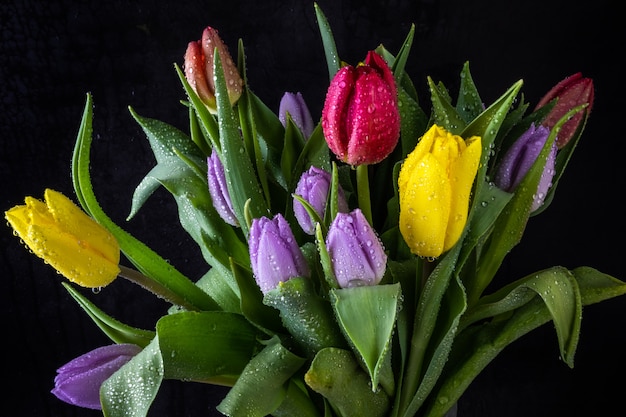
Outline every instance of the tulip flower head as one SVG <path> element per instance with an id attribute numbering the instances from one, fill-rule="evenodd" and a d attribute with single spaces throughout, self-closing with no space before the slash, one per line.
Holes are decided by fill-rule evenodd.
<path id="1" fill-rule="evenodd" d="M 324 218 L 325 212 L 331 180 L 331 175 L 326 171 L 312 165 L 307 171 L 302 174 L 296 187 L 295 194 L 301 197 L 309 203 L 315 210 L 320 218 Z M 294 214 L 298 222 L 305 233 L 312 235 L 315 233 L 315 225 L 311 220 L 311 218 L 300 201 L 294 198 L 293 203 Z M 348 205 L 344 194 L 343 189 L 339 188 L 338 195 L 338 212 L 348 212 Z"/>
<path id="2" fill-rule="evenodd" d="M 100 395 L 100 388 L 103 382 L 142 350 L 139 346 L 132 344 L 115 344 L 97 348 L 74 359 L 58 369 L 54 388 L 51 392 L 59 399 L 70 404 L 85 408 L 101 410 Z"/>
<path id="3" fill-rule="evenodd" d="M 114 236 L 77 207 L 69 198 L 54 190 L 46 189 L 44 194 L 45 202 L 26 196 L 25 205 L 16 206 L 4 213 L 5 217 L 16 233 L 32 251 L 69 280 L 84 287 L 93 288 L 104 287 L 114 280 L 119 273 L 120 247 Z"/>
<path id="4" fill-rule="evenodd" d="M 210 194 L 213 202 L 214 207 L 222 219 L 227 223 L 233 226 L 239 226 L 239 223 L 234 211 L 230 197 L 223 165 L 214 149 L 207 160 L 208 164 L 208 185 Z"/>
<path id="5" fill-rule="evenodd" d="M 299 92 L 296 93 L 286 92 L 281 99 L 279 106 L 279 119 L 283 126 L 286 126 L 287 120 L 287 114 L 289 114 L 296 126 L 300 129 L 304 136 L 306 138 L 310 137 L 315 127 L 310 111 L 305 102 L 301 93 Z"/>
<path id="6" fill-rule="evenodd" d="M 393 150 L 398 142 L 400 130 L 400 118 L 398 106 L 397 89 L 392 72 L 382 57 L 373 51 L 369 51 L 363 65 L 342 67 L 333 78 L 328 89 L 322 113 L 322 127 L 328 146 L 338 159 L 353 166 L 378 163 L 388 156 Z"/>
<path id="7" fill-rule="evenodd" d="M 243 81 L 225 43 L 219 36 L 218 31 L 210 26 L 204 29 L 201 40 L 189 42 L 184 58 L 184 69 L 185 77 L 193 89 L 211 113 L 217 114 L 217 107 L 215 93 L 214 62 L 216 48 L 220 57 L 230 103 L 234 105 L 242 94 L 243 88 Z"/>
<path id="8" fill-rule="evenodd" d="M 344 288 L 371 285 L 377 285 L 382 279 L 386 269 L 387 256 L 384 251 L 384 247 L 378 236 L 366 219 L 359 208 L 349 213 L 338 213 L 329 229 L 326 240 L 326 245 L 336 279 L 340 287 Z"/>
<path id="9" fill-rule="evenodd" d="M 289 224 L 281 214 L 277 214 L 273 219 L 263 217 L 254 219 L 251 226 L 249 236 L 249 251 L 252 269 L 257 283 L 264 294 L 273 289 L 280 283 L 295 277 L 310 277 L 309 267 L 296 241 Z"/>
<path id="10" fill-rule="evenodd" d="M 589 78 L 584 78 L 580 72 L 567 77 L 553 87 L 538 103 L 535 109 L 536 110 L 544 106 L 553 100 L 558 99 L 557 103 L 543 120 L 542 125 L 550 129 L 569 111 L 575 107 L 584 104 L 588 105 L 585 110 L 577 113 L 563 125 L 558 133 L 556 141 L 557 148 L 560 149 L 564 147 L 574 135 L 583 117 L 583 112 L 590 113 L 593 105 L 594 95 L 594 89 L 593 80 Z"/>
<path id="11" fill-rule="evenodd" d="M 459 240 L 467 220 L 471 190 L 478 168 L 482 150 L 480 137 L 475 136 L 465 140 L 434 124 L 420 140 L 415 148 L 406 158 L 401 168 L 398 179 L 400 211 L 399 223 L 401 234 L 413 253 L 423 257 L 435 258 L 451 248 Z"/>
<path id="12" fill-rule="evenodd" d="M 549 129 L 543 126 L 536 127 L 533 123 L 528 130 L 517 139 L 514 143 L 507 151 L 498 166 L 494 180 L 495 184 L 500 188 L 508 192 L 513 192 L 530 169 L 538 157 L 550 133 Z M 557 150 L 556 144 L 553 145 L 543 170 L 537 191 L 534 195 L 534 199 L 531 208 L 531 212 L 536 210 L 543 204 L 555 172 L 555 165 Z"/>

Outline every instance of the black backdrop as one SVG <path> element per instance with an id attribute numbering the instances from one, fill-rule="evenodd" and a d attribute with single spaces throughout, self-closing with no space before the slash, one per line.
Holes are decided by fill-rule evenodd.
<path id="1" fill-rule="evenodd" d="M 145 116 L 157 118 L 186 130 L 187 113 L 178 101 L 185 98 L 172 64 L 181 63 L 187 42 L 199 38 L 206 24 L 216 27 L 233 52 L 240 37 L 246 47 L 250 87 L 275 110 L 284 91 L 302 91 L 315 117 L 319 117 L 328 78 L 311 1 L 110 1 L 94 2 L 7 0 L 0 2 L 0 177 L 2 181 L 0 206 L 3 212 L 29 195 L 41 198 L 46 186 L 73 196 L 70 175 L 71 153 L 87 91 L 96 99 L 92 172 L 95 190 L 106 213 L 194 279 L 203 274 L 203 262 L 196 247 L 178 226 L 175 204 L 165 191 L 158 191 L 134 220 L 125 222 L 134 188 L 154 163 L 146 140 L 127 112 L 128 104 Z M 619 257 L 623 251 L 624 215 L 618 201 L 626 185 L 620 159 L 624 154 L 621 111 L 623 89 L 619 61 L 625 37 L 617 10 L 610 2 L 528 1 L 524 2 L 444 0 L 394 1 L 319 0 L 335 33 L 341 59 L 354 64 L 380 43 L 396 53 L 412 22 L 416 24 L 416 38 L 408 68 L 426 103 L 425 78 L 427 74 L 455 89 L 462 64 L 469 59 L 472 73 L 484 100 L 489 104 L 517 80 L 523 77 L 525 98 L 533 104 L 556 82 L 577 70 L 596 81 L 596 102 L 584 139 L 577 150 L 550 209 L 530 222 L 523 243 L 512 252 L 498 279 L 502 283 L 555 264 L 571 267 L 588 264 L 624 280 Z M 574 370 L 559 360 L 555 332 L 548 324 L 509 347 L 472 385 L 460 402 L 460 416 L 570 416 L 615 415 L 625 390 L 626 298 L 586 307 Z M 100 413 L 63 404 L 50 394 L 56 367 L 89 350 L 108 342 L 60 285 L 61 277 L 22 247 L 7 227 L 0 231 L 0 285 L 4 379 L 0 416 L 96 416 Z M 222 388 L 166 381 L 150 416 L 217 416 L 214 407 L 225 392 Z M 104 310 L 133 325 L 150 328 L 167 306 L 120 280 L 97 295 L 88 294 Z"/>

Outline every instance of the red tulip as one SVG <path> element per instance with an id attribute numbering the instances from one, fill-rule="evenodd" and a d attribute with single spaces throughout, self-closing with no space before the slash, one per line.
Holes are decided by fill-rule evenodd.
<path id="1" fill-rule="evenodd" d="M 373 51 L 369 51 L 364 63 L 357 66 L 343 66 L 330 82 L 322 114 L 322 126 L 326 141 L 332 152 L 342 161 L 354 166 L 380 162 L 392 152 L 398 142 L 400 130 L 400 119 L 397 96 L 397 90 L 393 74 L 383 58 Z"/>
<path id="2" fill-rule="evenodd" d="M 550 129 L 570 110 L 582 104 L 588 104 L 585 112 L 590 113 L 593 104 L 594 94 L 593 80 L 590 78 L 583 78 L 581 73 L 579 72 L 566 78 L 557 84 L 540 100 L 535 109 L 536 110 L 547 104 L 558 97 L 557 103 L 548 114 L 542 123 L 542 125 Z M 583 112 L 578 112 L 568 121 L 562 126 L 558 134 L 556 142 L 558 150 L 563 148 L 573 136 L 582 120 L 583 116 Z"/>

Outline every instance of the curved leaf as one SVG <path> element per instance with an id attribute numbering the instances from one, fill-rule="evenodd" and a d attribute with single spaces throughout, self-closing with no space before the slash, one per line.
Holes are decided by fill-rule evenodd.
<path id="1" fill-rule="evenodd" d="M 339 289 L 332 289 L 330 293 L 331 303 L 338 321 L 347 339 L 368 370 L 372 385 L 372 390 L 376 390 L 380 381 L 387 393 L 393 393 L 395 389 L 392 376 L 389 381 L 380 378 L 382 369 L 386 358 L 390 353 L 393 332 L 395 327 L 397 313 L 400 307 L 400 298 L 401 294 L 400 283 L 395 284 L 368 286 Z"/>
<path id="2" fill-rule="evenodd" d="M 372 391 L 370 379 L 360 366 L 350 351 L 336 348 L 327 348 L 322 350 L 317 354 L 305 376 L 305 381 L 308 386 L 325 397 L 336 411 L 338 416 L 347 417 L 382 417 L 387 415 L 390 400 L 384 390 Z"/>
<path id="3" fill-rule="evenodd" d="M 146 417 L 150 407 L 157 394 L 163 379 L 163 365 L 157 337 L 152 342 L 110 377 L 101 385 L 100 394 L 103 416 L 108 417 Z"/>
<path id="4" fill-rule="evenodd" d="M 157 334 L 163 358 L 163 370 L 165 378 L 173 379 L 199 381 L 223 385 L 233 385 L 256 351 L 258 331 L 242 315 L 224 312 L 182 312 L 162 317 L 157 323 Z"/>
<path id="5" fill-rule="evenodd" d="M 289 386 L 288 380 L 305 364 L 305 359 L 298 357 L 278 343 L 270 343 L 249 362 L 234 385 L 217 407 L 217 410 L 228 416 L 235 417 L 263 417 L 269 415 L 280 406 L 287 394 Z"/>
<path id="6" fill-rule="evenodd" d="M 164 288 L 163 293 L 172 292 L 182 299 L 186 300 L 188 305 L 200 309 L 208 310 L 217 308 L 216 304 L 208 295 L 198 288 L 195 284 L 147 246 L 135 238 L 116 224 L 104 213 L 95 196 L 92 185 L 89 171 L 90 151 L 92 140 L 92 128 L 93 106 L 92 96 L 88 94 L 81 124 L 77 137 L 72 160 L 72 176 L 74 187 L 80 203 L 85 211 L 114 235 L 127 258 L 147 277 L 151 279 Z"/>
<path id="7" fill-rule="evenodd" d="M 99 328 L 115 343 L 129 343 L 144 347 L 154 338 L 156 332 L 135 328 L 127 325 L 109 316 L 72 287 L 69 283 L 63 282 L 62 284 L 74 299 L 80 306 L 90 317 Z"/>

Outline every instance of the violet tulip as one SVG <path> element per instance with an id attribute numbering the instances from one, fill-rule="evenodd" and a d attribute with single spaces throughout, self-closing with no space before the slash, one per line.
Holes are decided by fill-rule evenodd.
<path id="1" fill-rule="evenodd" d="M 239 223 L 234 212 L 227 185 L 227 181 L 225 175 L 224 168 L 215 150 L 213 150 L 207 160 L 208 166 L 208 186 L 214 207 L 222 219 L 227 223 L 233 226 L 239 226 Z"/>
<path id="2" fill-rule="evenodd" d="M 507 151 L 498 166 L 494 181 L 498 187 L 508 192 L 513 192 L 530 169 L 538 157 L 550 133 L 549 129 L 544 126 L 535 127 L 533 123 L 528 130 L 518 138 Z M 535 211 L 543 204 L 555 172 L 555 164 L 557 149 L 556 145 L 553 145 L 543 170 L 533 202 L 531 206 L 531 211 Z"/>
<path id="3" fill-rule="evenodd" d="M 579 72 L 564 79 L 553 87 L 539 102 L 536 107 L 535 111 L 544 106 L 556 98 L 558 98 L 557 102 L 542 122 L 542 125 L 550 129 L 569 111 L 575 107 L 584 104 L 588 105 L 584 110 L 577 113 L 568 121 L 563 125 L 558 133 L 556 141 L 556 145 L 558 149 L 563 148 L 571 139 L 582 121 L 584 112 L 590 113 L 593 105 L 594 95 L 594 87 L 592 78 L 583 78 L 581 73 Z"/>
<path id="4" fill-rule="evenodd" d="M 325 212 L 331 180 L 331 175 L 326 171 L 312 165 L 300 178 L 294 193 L 304 199 L 313 207 L 320 218 L 324 218 Z M 315 225 L 301 202 L 294 198 L 293 203 L 294 214 L 299 224 L 305 233 L 312 235 L 315 233 Z M 338 191 L 338 199 L 337 203 L 339 212 L 348 212 L 348 205 L 342 188 L 340 187 Z"/>
<path id="5" fill-rule="evenodd" d="M 286 92 L 281 99 L 279 107 L 279 119 L 283 126 L 286 126 L 288 113 L 295 124 L 303 134 L 305 138 L 309 138 L 314 129 L 314 123 L 310 111 L 305 102 L 301 93 L 299 92 L 294 93 Z"/>
<path id="6" fill-rule="evenodd" d="M 219 53 L 229 98 L 231 104 L 235 104 L 243 92 L 243 81 L 225 43 L 219 36 L 218 31 L 211 27 L 206 27 L 200 40 L 189 42 L 184 58 L 184 73 L 188 82 L 211 113 L 217 114 L 217 107 L 215 93 L 214 68 L 215 48 Z"/>
<path id="7" fill-rule="evenodd" d="M 58 398 L 67 403 L 81 407 L 101 410 L 100 395 L 100 388 L 103 382 L 142 350 L 139 346 L 132 344 L 114 344 L 97 348 L 72 360 L 58 369 L 55 379 L 55 387 L 51 392 Z"/>
<path id="8" fill-rule="evenodd" d="M 332 267 L 338 284 L 343 288 L 375 285 L 380 282 L 385 272 L 387 259 L 381 240 L 367 221 L 360 209 L 356 209 L 349 213 L 338 213 L 331 225 L 327 234 L 326 243 L 327 250 L 332 263 Z"/>
<path id="9" fill-rule="evenodd" d="M 398 106 L 397 89 L 393 74 L 383 58 L 373 51 L 369 51 L 363 64 L 356 66 L 344 66 L 336 74 L 329 85 L 322 114 L 322 127 L 328 146 L 338 159 L 353 166 L 378 163 L 388 156 L 393 150 L 398 142 L 400 130 L 400 118 Z"/>
<path id="10" fill-rule="evenodd" d="M 263 217 L 254 219 L 251 226 L 249 236 L 249 249 L 251 264 L 255 280 L 264 294 L 273 289 L 280 283 L 295 277 L 310 277 L 309 267 L 297 243 L 289 224 L 281 214 L 277 214 L 273 219 Z"/>

